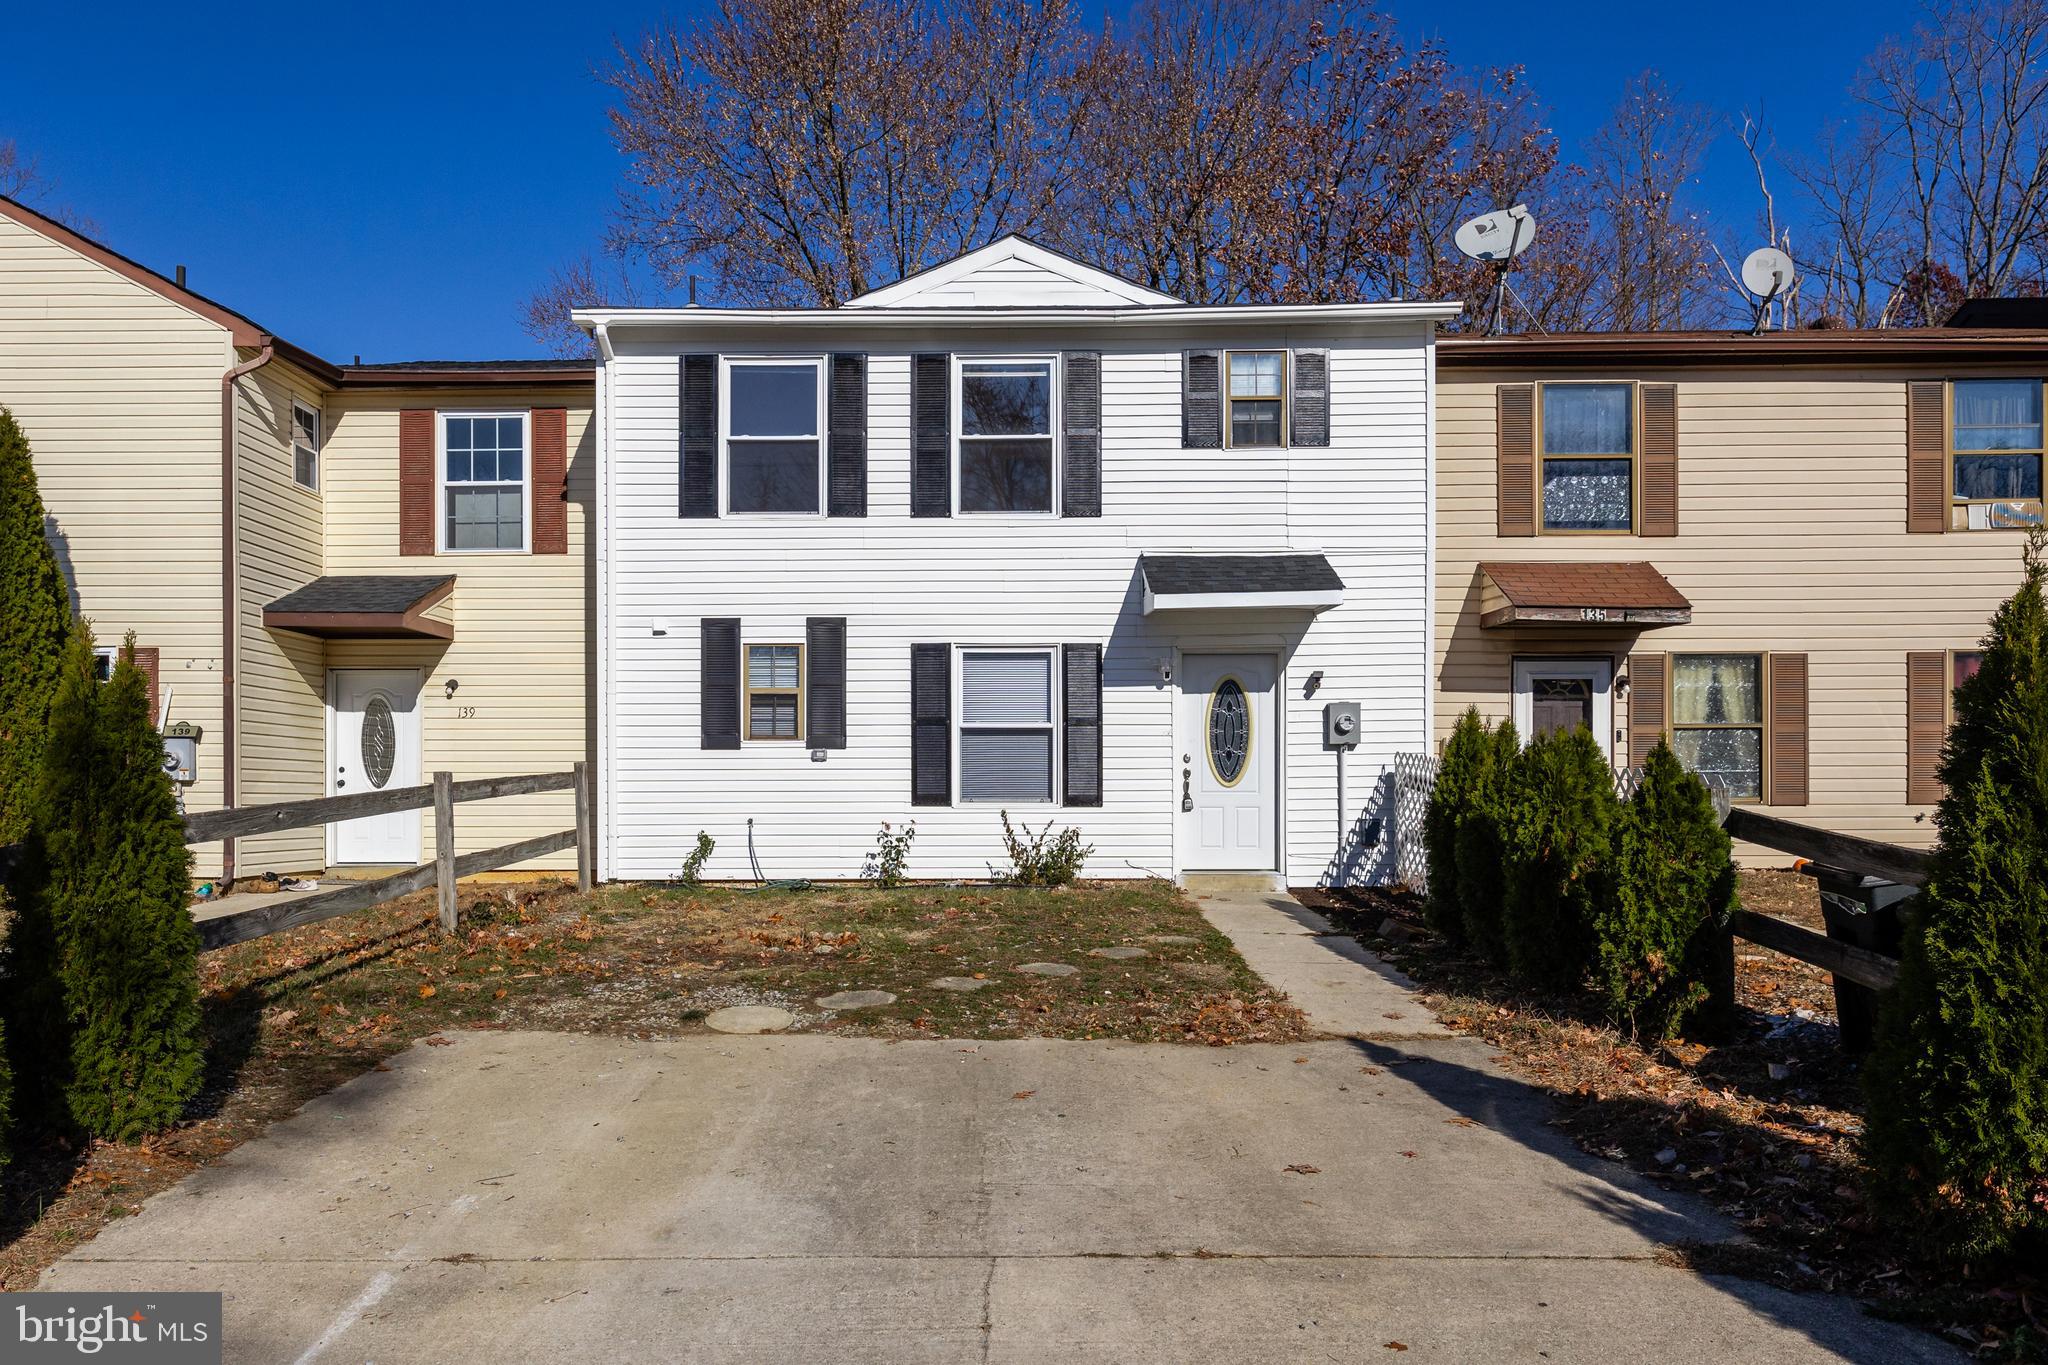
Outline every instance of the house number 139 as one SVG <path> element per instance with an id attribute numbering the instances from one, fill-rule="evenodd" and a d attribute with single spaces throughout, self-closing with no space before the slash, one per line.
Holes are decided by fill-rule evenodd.
<path id="1" fill-rule="evenodd" d="M 461 706 L 457 708 L 457 718 L 466 720 L 474 717 L 476 708 L 473 706 Z"/>

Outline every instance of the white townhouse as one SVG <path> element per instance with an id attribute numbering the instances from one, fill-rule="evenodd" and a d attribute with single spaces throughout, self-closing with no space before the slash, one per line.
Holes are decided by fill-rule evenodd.
<path id="1" fill-rule="evenodd" d="M 596 591 L 602 875 L 623 880 L 673 876 L 703 830 L 717 840 L 706 878 L 858 878 L 882 823 L 915 822 L 912 877 L 978 879 L 1007 866 L 999 820 L 1078 827 L 1092 848 L 1089 877 L 1248 871 L 1296 885 L 1375 880 L 1391 871 L 1381 784 L 1396 753 L 1430 746 L 1433 355 L 1435 327 L 1456 305 L 1190 306 L 1014 236 L 831 309 L 605 309 L 576 314 L 600 346 Z M 1356 703 L 1355 748 L 1326 740 L 1326 719 Z"/>

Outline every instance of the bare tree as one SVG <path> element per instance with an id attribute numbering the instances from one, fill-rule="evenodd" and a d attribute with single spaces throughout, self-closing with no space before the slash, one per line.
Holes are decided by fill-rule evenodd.
<path id="1" fill-rule="evenodd" d="M 41 173 L 36 159 L 22 151 L 12 138 L 0 139 L 0 195 L 26 203 L 47 188 L 48 182 Z"/>
<path id="2" fill-rule="evenodd" d="M 1592 310 L 1597 327 L 1628 330 L 1665 330 L 1699 324 L 1718 310 L 1711 293 L 1710 237 L 1704 217 L 1692 207 L 1690 191 L 1714 134 L 1713 121 L 1704 108 L 1679 102 L 1654 72 L 1646 72 L 1631 82 L 1609 123 L 1589 141 L 1586 170 L 1593 232 L 1587 250 L 1597 253 L 1588 266 L 1599 299 Z"/>
<path id="3" fill-rule="evenodd" d="M 525 332 L 555 356 L 582 357 L 594 354 L 594 340 L 571 320 L 572 311 L 579 308 L 638 306 L 644 299 L 620 260 L 609 257 L 603 267 L 588 254 L 552 271 L 547 281 L 521 306 L 520 325 Z"/>
<path id="4" fill-rule="evenodd" d="M 1789 168 L 1814 214 L 1812 239 L 1817 249 L 1801 266 L 1807 280 L 1819 287 L 1818 321 L 1858 327 L 1877 326 L 1890 293 L 1891 268 L 1905 253 L 1898 218 L 1902 205 L 1901 189 L 1886 167 L 1882 134 L 1868 116 L 1849 126 L 1825 130 L 1813 155 L 1789 161 Z"/>

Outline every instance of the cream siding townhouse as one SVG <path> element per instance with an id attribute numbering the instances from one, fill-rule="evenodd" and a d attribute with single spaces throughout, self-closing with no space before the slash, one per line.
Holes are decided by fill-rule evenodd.
<path id="1" fill-rule="evenodd" d="M 0 397 L 30 437 L 53 542 L 82 612 L 108 651 L 131 629 L 156 689 L 160 722 L 200 730 L 185 807 L 194 812 L 415 783 L 437 768 L 468 777 L 563 769 L 588 754 L 586 716 L 591 367 L 559 362 L 333 365 L 169 279 L 20 205 L 0 198 Z M 431 857 L 430 821 L 416 812 L 196 849 L 196 872 L 206 878 L 383 867 Z M 559 794 L 468 805 L 457 828 L 464 851 L 562 828 L 567 813 Z M 569 867 L 566 854 L 527 867 Z"/>

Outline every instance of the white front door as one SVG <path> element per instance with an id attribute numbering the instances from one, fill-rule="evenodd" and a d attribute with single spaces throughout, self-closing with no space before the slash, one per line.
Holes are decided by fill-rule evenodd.
<path id="1" fill-rule="evenodd" d="M 1182 867 L 1187 870 L 1274 870 L 1277 866 L 1277 735 L 1274 703 L 1277 663 L 1271 655 L 1186 655 L 1181 662 L 1180 778 Z"/>
<path id="2" fill-rule="evenodd" d="M 1568 730 L 1582 725 L 1588 727 L 1611 762 L 1613 757 L 1612 661 L 1598 658 L 1520 658 L 1514 662 L 1513 719 L 1523 742 L 1560 729 Z"/>
<path id="3" fill-rule="evenodd" d="M 420 674 L 414 669 L 339 669 L 330 671 L 329 794 L 344 795 L 417 785 L 421 782 Z M 417 865 L 421 855 L 421 810 L 410 809 L 331 824 L 331 861 L 338 864 Z"/>

